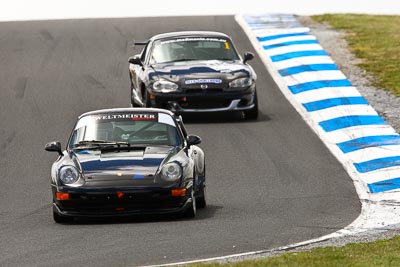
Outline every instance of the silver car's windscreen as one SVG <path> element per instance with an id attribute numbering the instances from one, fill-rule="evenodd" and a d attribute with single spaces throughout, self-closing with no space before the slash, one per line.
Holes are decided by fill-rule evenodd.
<path id="1" fill-rule="evenodd" d="M 163 40 L 156 41 L 153 45 L 152 53 L 150 59 L 150 64 L 153 64 L 182 61 L 203 60 L 239 60 L 239 57 L 232 44 L 228 39 L 216 38 L 194 37 L 188 37 L 184 38 Z"/>

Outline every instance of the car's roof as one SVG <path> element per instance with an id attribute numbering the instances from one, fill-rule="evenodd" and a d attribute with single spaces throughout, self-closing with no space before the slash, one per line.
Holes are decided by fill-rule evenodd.
<path id="1" fill-rule="evenodd" d="M 185 36 L 192 37 L 199 37 L 197 36 L 204 37 L 219 37 L 231 39 L 230 38 L 229 36 L 225 34 L 220 32 L 206 31 L 181 31 L 179 32 L 172 32 L 160 34 L 154 36 L 149 40 L 156 40 L 170 38 L 181 37 Z"/>
<path id="2" fill-rule="evenodd" d="M 156 108 L 111 108 L 109 109 L 104 109 L 87 112 L 79 116 L 78 119 L 80 119 L 83 117 L 93 115 L 101 114 L 116 113 L 120 112 L 121 113 L 126 113 L 130 112 L 135 113 L 163 113 L 171 116 L 174 117 L 174 113 L 168 110 Z"/>

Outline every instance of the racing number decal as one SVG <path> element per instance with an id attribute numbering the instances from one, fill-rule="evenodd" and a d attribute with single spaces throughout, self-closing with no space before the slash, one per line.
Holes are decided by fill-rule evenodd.
<path id="1" fill-rule="evenodd" d="M 228 50 L 230 49 L 229 44 L 228 42 L 225 42 L 225 49 Z"/>

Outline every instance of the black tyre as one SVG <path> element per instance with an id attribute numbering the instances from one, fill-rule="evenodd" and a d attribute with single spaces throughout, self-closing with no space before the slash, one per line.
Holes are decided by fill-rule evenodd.
<path id="1" fill-rule="evenodd" d="M 142 91 L 142 95 L 143 99 L 142 102 L 144 103 L 144 107 L 151 107 L 150 96 L 149 91 L 144 88 Z"/>
<path id="2" fill-rule="evenodd" d="M 207 204 L 206 199 L 206 186 L 204 181 L 201 189 L 199 193 L 199 197 L 197 197 L 196 201 L 196 205 L 198 209 L 202 209 L 206 207 Z"/>
<path id="3" fill-rule="evenodd" d="M 258 118 L 258 99 L 257 94 L 255 94 L 254 99 L 255 106 L 251 109 L 246 111 L 244 111 L 244 115 L 245 119 L 254 120 Z"/>
<path id="4" fill-rule="evenodd" d="M 203 183 L 201 184 L 201 188 L 198 193 L 198 196 L 196 200 L 196 204 L 198 209 L 202 209 L 206 207 L 207 203 L 206 198 L 207 194 L 206 196 L 206 174 L 205 167 L 204 168 L 204 174 Z M 205 166 L 205 164 L 203 165 Z"/>
<path id="5" fill-rule="evenodd" d="M 131 90 L 130 94 L 131 98 L 131 107 L 137 107 L 138 106 L 135 102 L 133 98 L 133 93 L 132 93 L 134 89 L 132 82 L 131 85 Z"/>
<path id="6" fill-rule="evenodd" d="M 73 218 L 71 217 L 65 217 L 58 214 L 57 212 L 53 211 L 53 218 L 56 223 L 69 223 L 73 221 Z"/>
<path id="7" fill-rule="evenodd" d="M 192 203 L 191 207 L 190 207 L 184 211 L 183 216 L 186 218 L 193 218 L 195 217 L 197 213 L 196 202 L 196 198 L 194 194 L 194 190 L 192 188 L 191 193 L 191 197 Z"/>

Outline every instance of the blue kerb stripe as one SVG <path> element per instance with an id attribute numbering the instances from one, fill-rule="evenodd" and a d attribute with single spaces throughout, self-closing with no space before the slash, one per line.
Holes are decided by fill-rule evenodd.
<path id="1" fill-rule="evenodd" d="M 337 144 L 340 149 L 341 149 L 343 153 L 347 153 L 355 151 L 361 149 L 372 147 L 386 146 L 393 145 L 400 145 L 400 135 L 382 135 L 380 136 L 372 136 L 362 137 Z"/>
<path id="2" fill-rule="evenodd" d="M 373 125 L 385 125 L 386 123 L 380 116 L 374 115 L 357 115 L 353 116 L 348 116 L 336 118 L 320 122 L 319 125 L 327 132 L 329 132 L 337 130 L 354 126 Z"/>
<path id="3" fill-rule="evenodd" d="M 377 193 L 392 190 L 400 188 L 400 178 L 395 178 L 393 179 L 392 179 L 381 181 L 374 183 L 368 184 L 368 187 L 371 193 Z"/>
<path id="4" fill-rule="evenodd" d="M 354 163 L 354 165 L 359 172 L 362 173 L 370 172 L 376 170 L 393 167 L 400 166 L 400 156 L 392 156 L 394 157 L 389 157 L 376 159 L 364 162 L 358 163 Z"/>
<path id="5" fill-rule="evenodd" d="M 302 83 L 290 86 L 288 86 L 289 90 L 294 94 L 300 93 L 306 91 L 323 88 L 328 87 L 341 87 L 352 86 L 352 84 L 347 79 L 344 79 L 340 80 L 325 80 L 310 82 Z"/>
<path id="6" fill-rule="evenodd" d="M 288 68 L 284 69 L 280 69 L 279 72 L 281 75 L 282 76 L 287 76 L 305 72 L 316 71 L 323 71 L 334 70 L 338 70 L 337 66 L 334 64 L 329 64 L 318 64 L 302 65 Z"/>
<path id="7" fill-rule="evenodd" d="M 312 50 L 308 51 L 303 51 L 291 52 L 273 56 L 271 56 L 271 60 L 274 62 L 277 62 L 289 59 L 301 57 L 316 56 L 328 56 L 328 54 L 323 50 Z"/>
<path id="8" fill-rule="evenodd" d="M 292 33 L 284 34 L 274 35 L 262 37 L 257 37 L 257 39 L 261 42 L 271 40 L 282 38 L 286 37 L 299 36 L 309 35 L 309 31 L 305 32 L 297 33 Z"/>
<path id="9" fill-rule="evenodd" d="M 368 105 L 368 102 L 362 97 L 344 97 L 340 98 L 333 98 L 316 101 L 303 104 L 303 105 L 306 109 L 306 110 L 310 112 L 324 109 L 336 106 L 347 105 Z"/>
<path id="10" fill-rule="evenodd" d="M 294 41 L 281 43 L 270 45 L 266 45 L 262 47 L 266 50 L 275 48 L 280 47 L 293 45 L 308 44 L 316 44 L 319 42 L 316 40 L 300 40 L 298 41 Z"/>

